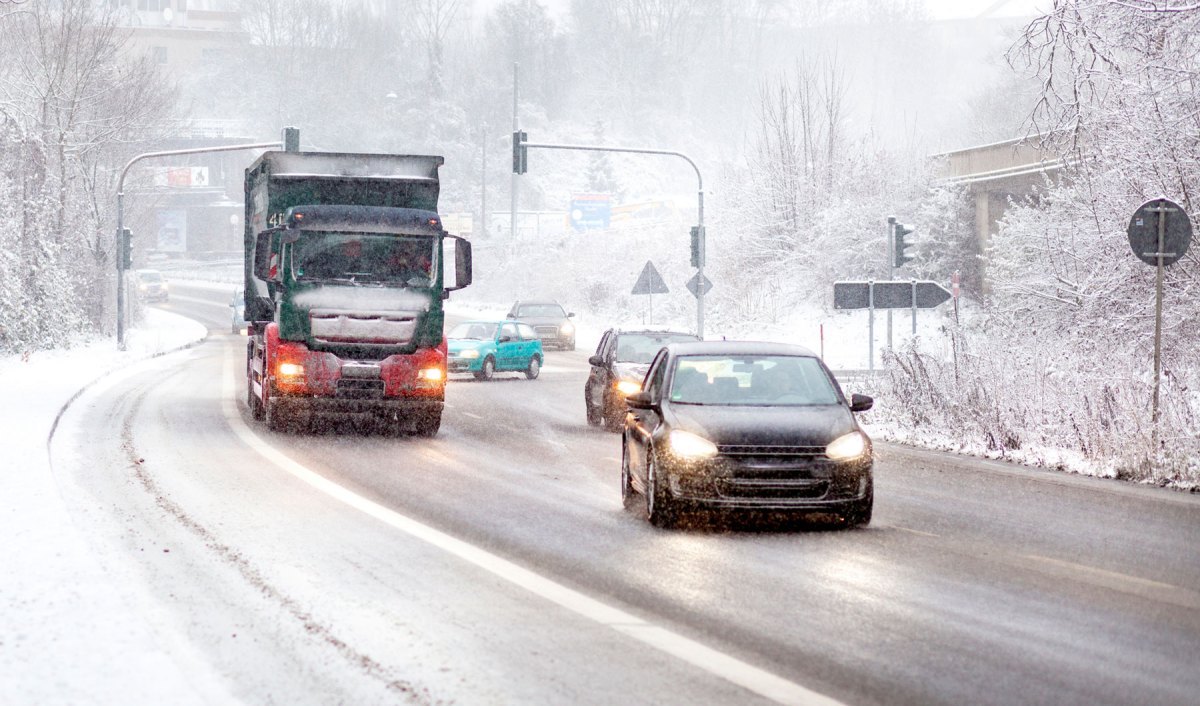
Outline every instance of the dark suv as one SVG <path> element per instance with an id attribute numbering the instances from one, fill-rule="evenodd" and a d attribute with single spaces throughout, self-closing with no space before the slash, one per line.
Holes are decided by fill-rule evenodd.
<path id="1" fill-rule="evenodd" d="M 560 304 L 552 300 L 517 300 L 505 318 L 518 320 L 533 327 L 545 347 L 553 347 L 565 350 L 574 350 L 576 337 L 574 324 L 569 320 L 576 314 L 566 312 Z"/>
<path id="2" fill-rule="evenodd" d="M 604 333 L 595 354 L 588 359 L 592 367 L 584 389 L 587 420 L 592 425 L 602 424 L 611 431 L 621 431 L 626 410 L 625 397 L 641 390 L 641 384 L 648 367 L 658 351 L 669 343 L 699 340 L 697 336 L 689 333 L 650 330 L 626 331 L 611 329 Z"/>

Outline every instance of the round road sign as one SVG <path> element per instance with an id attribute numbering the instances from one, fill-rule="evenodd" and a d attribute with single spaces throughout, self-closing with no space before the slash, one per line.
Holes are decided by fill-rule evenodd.
<path id="1" fill-rule="evenodd" d="M 1135 256 L 1150 265 L 1158 265 L 1159 247 L 1160 219 L 1166 219 L 1161 222 L 1162 232 L 1162 264 L 1167 265 L 1175 263 L 1187 252 L 1192 235 L 1192 227 L 1188 215 L 1178 204 L 1166 199 L 1153 199 L 1141 205 L 1132 216 L 1127 232 L 1130 246 Z"/>

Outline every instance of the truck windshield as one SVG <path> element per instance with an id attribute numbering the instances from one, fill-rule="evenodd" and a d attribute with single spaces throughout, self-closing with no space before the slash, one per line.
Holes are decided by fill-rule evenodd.
<path id="1" fill-rule="evenodd" d="M 401 283 L 413 287 L 429 287 L 433 285 L 437 254 L 435 238 L 392 234 L 330 231 L 304 230 L 300 238 L 292 245 L 291 264 L 293 275 L 298 281 L 339 281 L 355 283 Z"/>

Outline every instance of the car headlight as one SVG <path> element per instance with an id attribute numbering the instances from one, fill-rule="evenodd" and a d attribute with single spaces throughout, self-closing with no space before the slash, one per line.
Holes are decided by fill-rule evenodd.
<path id="1" fill-rule="evenodd" d="M 837 461 L 848 460 L 862 456 L 866 450 L 866 443 L 864 435 L 860 432 L 854 431 L 840 437 L 829 444 L 826 449 L 826 455 L 829 459 Z"/>
<path id="2" fill-rule="evenodd" d="M 700 459 L 715 456 L 718 452 L 716 445 L 704 438 L 686 431 L 672 430 L 669 436 L 669 446 L 672 453 L 677 456 L 689 459 Z"/>
<path id="3" fill-rule="evenodd" d="M 478 358 L 480 354 L 478 349 L 472 348 L 467 349 L 463 349 L 456 354 L 461 358 L 472 359 Z"/>
<path id="4" fill-rule="evenodd" d="M 627 396 L 641 391 L 641 386 L 638 382 L 630 380 L 619 380 L 615 385 L 615 389 L 623 395 Z"/>
<path id="5" fill-rule="evenodd" d="M 560 333 L 564 335 L 571 335 L 575 330 L 573 325 L 569 322 L 564 322 L 560 328 Z"/>

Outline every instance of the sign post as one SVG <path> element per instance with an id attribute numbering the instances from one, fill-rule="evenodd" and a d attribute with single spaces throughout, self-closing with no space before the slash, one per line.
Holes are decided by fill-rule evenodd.
<path id="1" fill-rule="evenodd" d="M 1185 211 L 1177 204 L 1165 198 L 1160 198 L 1145 202 L 1134 212 L 1127 230 L 1128 239 L 1134 255 L 1148 264 L 1156 266 L 1155 334 L 1154 343 L 1154 378 L 1152 400 L 1152 444 L 1156 458 L 1158 453 L 1160 384 L 1161 372 L 1161 338 L 1164 267 L 1175 263 L 1187 252 L 1192 235 L 1191 222 Z"/>
<path id="2" fill-rule="evenodd" d="M 885 309 L 890 313 L 891 309 L 908 308 L 913 309 L 913 329 L 915 335 L 915 311 L 921 308 L 933 308 L 952 298 L 952 293 L 936 282 L 924 280 L 894 281 L 868 281 L 834 282 L 834 309 L 869 309 L 868 327 L 869 357 L 869 370 L 873 371 L 874 333 L 874 314 L 876 309 Z"/>

